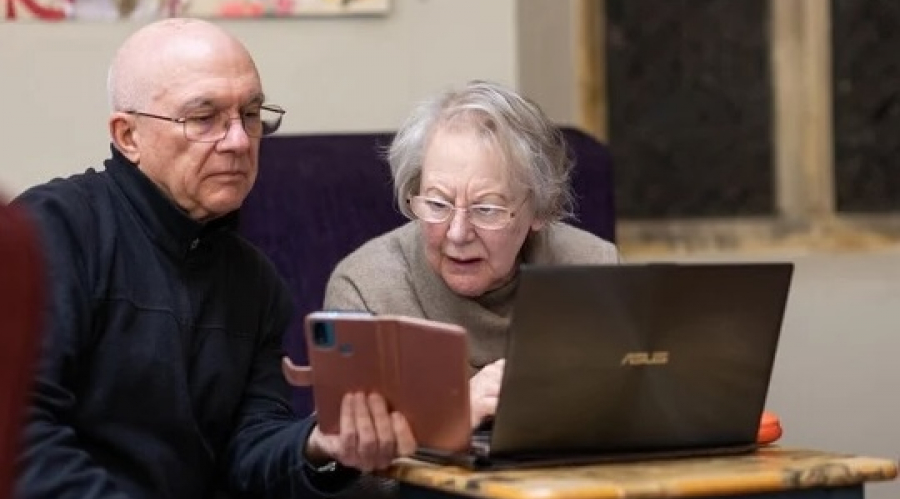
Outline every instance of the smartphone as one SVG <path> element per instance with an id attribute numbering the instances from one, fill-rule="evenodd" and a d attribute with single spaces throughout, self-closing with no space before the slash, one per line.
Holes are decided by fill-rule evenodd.
<path id="1" fill-rule="evenodd" d="M 340 433 L 340 412 L 342 397 L 349 392 L 379 393 L 385 398 L 389 410 L 398 411 L 405 416 L 420 447 L 451 452 L 464 450 L 469 447 L 471 432 L 470 414 L 467 335 L 465 329 L 456 325 L 412 317 L 351 312 L 332 312 L 318 311 L 305 316 L 305 330 L 312 381 L 313 394 L 319 426 L 326 435 Z"/>

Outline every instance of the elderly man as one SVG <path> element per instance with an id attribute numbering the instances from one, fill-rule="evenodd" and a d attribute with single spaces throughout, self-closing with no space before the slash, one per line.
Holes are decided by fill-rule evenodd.
<path id="1" fill-rule="evenodd" d="M 343 401 L 341 435 L 323 435 L 312 420 L 299 420 L 287 404 L 288 387 L 280 372 L 282 336 L 292 311 L 288 290 L 269 262 L 234 232 L 237 212 L 256 178 L 260 137 L 278 129 L 284 110 L 266 102 L 254 62 L 240 42 L 212 24 L 196 20 L 170 19 L 145 26 L 130 37 L 117 52 L 109 72 L 111 156 L 102 172 L 93 170 L 32 188 L 16 199 L 37 221 L 46 252 L 50 290 L 46 337 L 27 426 L 16 498 L 123 498 L 302 497 L 341 490 L 362 471 L 386 467 L 394 457 L 411 453 L 416 444 L 403 415 L 388 412 L 382 397 L 349 393 Z"/>

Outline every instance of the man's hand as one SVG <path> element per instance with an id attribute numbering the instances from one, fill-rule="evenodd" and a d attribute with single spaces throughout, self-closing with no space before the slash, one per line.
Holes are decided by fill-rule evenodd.
<path id="1" fill-rule="evenodd" d="M 411 455 L 415 450 L 417 445 L 405 417 L 397 412 L 389 413 L 384 398 L 377 394 L 352 393 L 344 395 L 341 408 L 340 435 L 327 435 L 322 433 L 318 426 L 312 431 L 306 445 L 306 456 L 311 463 L 320 463 L 330 460 L 334 460 L 345 466 L 368 472 L 389 467 L 395 458 Z"/>
<path id="2" fill-rule="evenodd" d="M 495 415 L 497 406 L 505 363 L 505 359 L 499 359 L 483 368 L 470 379 L 470 397 L 471 419 L 472 429 L 476 428 L 485 418 Z"/>

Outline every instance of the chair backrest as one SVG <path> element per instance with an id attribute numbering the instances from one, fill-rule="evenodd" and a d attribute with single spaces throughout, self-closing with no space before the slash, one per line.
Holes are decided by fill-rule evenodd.
<path id="1" fill-rule="evenodd" d="M 3 345 L 0 349 L 0 497 L 11 497 L 17 457 L 21 440 L 21 431 L 32 386 L 43 313 L 43 291 L 42 258 L 35 230 L 26 217 L 19 209 L 0 204 L 0 339 Z"/>
<path id="2" fill-rule="evenodd" d="M 305 363 L 307 359 L 302 334 L 302 319 L 307 313 L 321 308 L 326 282 L 336 263 L 366 241 L 406 222 L 395 206 L 390 172 L 382 153 L 389 146 L 393 133 L 373 133 L 368 134 L 300 135 L 281 135 L 263 139 L 260 155 L 260 170 L 256 185 L 242 207 L 240 232 L 269 256 L 294 293 L 297 314 L 288 332 L 285 348 L 295 362 Z M 615 239 L 612 163 L 607 147 L 588 135 L 570 127 L 562 129 L 576 162 L 573 184 L 577 199 L 577 219 L 573 224 L 611 241 Z M 294 399 L 295 409 L 304 414 L 313 410 L 308 389 L 297 389 Z"/>

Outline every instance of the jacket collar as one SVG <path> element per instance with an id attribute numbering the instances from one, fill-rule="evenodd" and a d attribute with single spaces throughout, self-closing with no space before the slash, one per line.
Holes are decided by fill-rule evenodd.
<path id="1" fill-rule="evenodd" d="M 131 205 L 142 226 L 155 243 L 177 258 L 186 258 L 207 239 L 217 234 L 232 232 L 237 229 L 238 217 L 238 210 L 206 223 L 198 222 L 192 219 L 163 193 L 138 167 L 113 146 L 111 146 L 112 155 L 104 164 L 106 170 Z"/>

